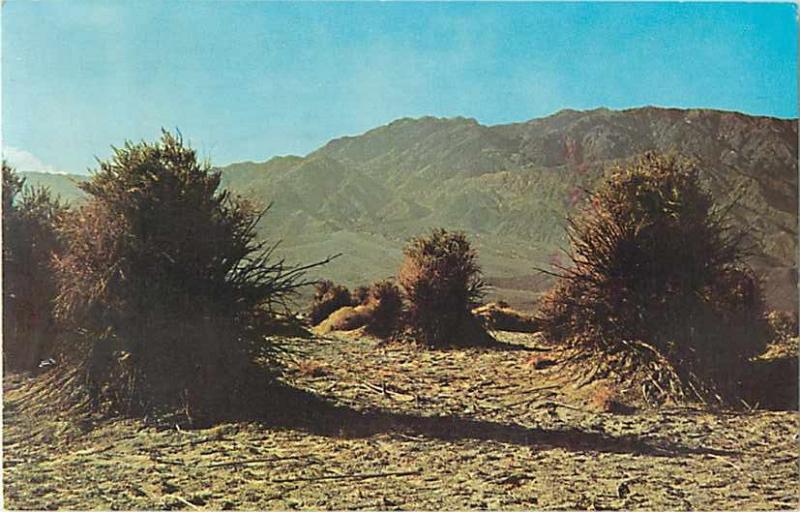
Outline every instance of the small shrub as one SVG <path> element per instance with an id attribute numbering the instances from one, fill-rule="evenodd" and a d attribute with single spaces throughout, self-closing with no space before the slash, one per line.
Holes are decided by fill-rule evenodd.
<path id="1" fill-rule="evenodd" d="M 369 298 L 370 294 L 370 287 L 361 285 L 354 289 L 351 295 L 351 301 L 353 305 L 362 305 L 366 304 Z"/>
<path id="2" fill-rule="evenodd" d="M 397 331 L 400 324 L 402 309 L 402 301 L 401 294 L 397 286 L 390 281 L 380 281 L 367 288 L 367 295 L 363 302 L 350 306 L 344 306 L 333 312 L 317 325 L 316 332 L 321 333 L 327 333 L 333 331 L 348 331 L 364 327 L 367 333 L 383 338 L 387 338 Z M 332 289 L 332 284 L 324 284 L 324 289 L 328 290 Z"/>
<path id="3" fill-rule="evenodd" d="M 315 291 L 309 314 L 309 320 L 312 325 L 318 325 L 327 318 L 332 313 L 344 307 L 353 305 L 354 304 L 349 291 L 345 286 L 336 284 L 326 279 L 315 284 Z"/>
<path id="4" fill-rule="evenodd" d="M 728 228 L 723 214 L 715 207 L 710 193 L 702 187 L 697 166 L 675 158 L 647 154 L 631 165 L 615 171 L 594 191 L 583 211 L 570 221 L 571 267 L 559 269 L 555 287 L 544 297 L 539 314 L 546 335 L 554 341 L 587 344 L 609 351 L 624 340 L 646 340 L 662 352 L 687 376 L 700 376 L 722 391 L 736 388 L 741 369 L 748 359 L 763 350 L 766 336 L 760 283 L 743 262 L 742 236 Z"/>
<path id="5" fill-rule="evenodd" d="M 588 404 L 591 410 L 603 413 L 612 413 L 618 411 L 620 408 L 619 399 L 616 392 L 609 385 L 599 385 L 594 388 L 588 399 Z"/>
<path id="6" fill-rule="evenodd" d="M 402 296 L 401 292 L 397 285 L 391 281 L 383 280 L 373 284 L 369 289 L 366 305 L 371 308 L 372 312 L 370 320 L 366 326 L 367 332 L 375 336 L 382 338 L 388 338 L 399 329 L 401 319 L 403 311 Z"/>
<path id="7" fill-rule="evenodd" d="M 499 301 L 480 306 L 472 310 L 473 314 L 480 319 L 485 327 L 490 330 L 497 330 L 515 332 L 537 332 L 539 329 L 539 324 L 532 316 L 528 316 L 513 309 L 505 302 Z"/>
<path id="8" fill-rule="evenodd" d="M 51 259 L 61 250 L 62 245 L 56 226 L 68 209 L 56 198 L 52 197 L 48 189 L 27 187 L 13 169 L 4 162 L 2 166 L 3 184 L 3 356 L 6 367 L 14 369 L 33 369 L 43 358 L 53 356 L 54 340 L 57 335 L 53 312 L 53 301 L 57 292 L 57 285 Z"/>
<path id="9" fill-rule="evenodd" d="M 477 305 L 483 294 L 484 285 L 476 255 L 463 233 L 450 233 L 442 229 L 436 229 L 429 236 L 412 239 L 404 249 L 405 258 L 399 273 L 399 282 L 407 304 L 406 319 L 408 326 L 415 338 L 424 343 L 436 346 L 448 344 L 471 344 L 486 336 L 485 332 L 471 314 L 471 309 Z"/>
<path id="10" fill-rule="evenodd" d="M 346 306 L 339 309 L 332 313 L 315 328 L 316 332 L 323 334 L 335 331 L 349 331 L 363 327 L 369 323 L 373 313 L 373 309 L 365 305 L 360 305 L 356 306 Z"/>

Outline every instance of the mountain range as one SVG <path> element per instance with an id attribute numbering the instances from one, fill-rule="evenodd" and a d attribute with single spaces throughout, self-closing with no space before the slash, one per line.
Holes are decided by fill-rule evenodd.
<path id="1" fill-rule="evenodd" d="M 770 305 L 782 309 L 797 310 L 798 164 L 798 121 L 703 109 L 669 109 L 648 107 L 618 111 L 599 109 L 587 111 L 563 110 L 551 116 L 519 123 L 485 126 L 471 118 L 402 118 L 359 135 L 337 138 L 305 156 L 282 156 L 262 162 L 240 162 L 222 168 L 224 184 L 236 192 L 273 206 L 259 227 L 263 237 L 282 241 L 280 252 L 290 261 L 307 262 L 336 253 L 343 254 L 317 273 L 353 286 L 393 275 L 400 263 L 404 241 L 436 227 L 464 230 L 475 243 L 493 298 L 503 298 L 520 307 L 528 307 L 549 281 L 535 269 L 564 262 L 566 216 L 579 208 L 587 193 L 603 175 L 646 151 L 675 152 L 697 160 L 706 183 L 719 204 L 732 204 L 732 221 L 747 232 L 754 248 L 749 261 L 763 278 Z M 67 199 L 81 200 L 75 182 L 87 177 L 26 173 L 29 183 L 45 184 Z"/>

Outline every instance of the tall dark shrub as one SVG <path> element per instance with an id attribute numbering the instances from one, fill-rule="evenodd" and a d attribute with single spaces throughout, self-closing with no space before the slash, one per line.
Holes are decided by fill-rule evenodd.
<path id="1" fill-rule="evenodd" d="M 727 390 L 735 386 L 737 371 L 747 359 L 763 350 L 766 333 L 761 292 L 757 279 L 744 263 L 741 236 L 728 228 L 723 213 L 715 207 L 711 195 L 701 184 L 698 169 L 692 163 L 675 158 L 647 154 L 627 168 L 615 170 L 593 193 L 586 207 L 570 224 L 571 266 L 560 270 L 555 288 L 544 298 L 540 315 L 547 335 L 553 340 L 589 343 L 609 350 L 623 340 L 641 340 L 653 344 L 687 373 L 701 375 Z"/>
<path id="2" fill-rule="evenodd" d="M 56 312 L 73 331 L 67 354 L 79 362 L 95 399 L 121 413 L 181 412 L 191 420 L 236 412 L 241 407 L 256 404 L 265 385 L 263 371 L 254 363 L 259 358 L 274 370 L 271 357 L 276 348 L 271 338 L 277 314 L 287 309 L 287 301 L 303 281 L 304 267 L 291 267 L 273 258 L 270 248 L 256 239 L 255 227 L 261 216 L 252 205 L 220 189 L 220 173 L 197 161 L 196 153 L 167 131 L 157 143 L 126 143 L 81 186 L 90 198 L 65 221 L 66 253 L 56 261 L 61 283 Z"/>
<path id="3" fill-rule="evenodd" d="M 411 239 L 404 250 L 405 257 L 399 273 L 399 283 L 407 303 L 406 320 L 416 338 L 429 345 L 465 344 L 474 343 L 476 334 L 480 335 L 484 331 L 474 332 L 478 325 L 470 311 L 481 300 L 484 285 L 477 259 L 477 255 L 464 234 L 459 232 L 451 233 L 441 229 L 435 229 L 430 236 Z"/>
<path id="4" fill-rule="evenodd" d="M 29 188 L 10 166 L 3 162 L 2 168 L 3 184 L 3 353 L 5 366 L 14 369 L 30 369 L 36 366 L 41 359 L 52 355 L 56 331 L 53 313 L 53 300 L 57 291 L 52 261 L 53 256 L 59 251 L 61 244 L 55 227 L 67 208 L 45 188 Z"/>

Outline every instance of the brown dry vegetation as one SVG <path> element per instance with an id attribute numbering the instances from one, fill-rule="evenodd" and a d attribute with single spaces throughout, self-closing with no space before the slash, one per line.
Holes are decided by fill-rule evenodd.
<path id="1" fill-rule="evenodd" d="M 364 327 L 364 332 L 385 339 L 390 337 L 397 332 L 401 325 L 403 309 L 401 293 L 397 286 L 392 281 L 384 280 L 375 283 L 369 287 L 361 287 L 365 290 L 363 299 L 354 306 L 344 306 L 330 314 L 313 329 L 317 334 L 325 334 L 335 331 L 350 331 Z"/>
<path id="2" fill-rule="evenodd" d="M 373 310 L 369 321 L 366 325 L 366 332 L 381 338 L 389 338 L 401 329 L 403 317 L 403 310 L 402 293 L 396 284 L 388 279 L 377 282 L 370 286 L 366 299 L 366 304 Z"/>
<path id="3" fill-rule="evenodd" d="M 513 330 L 533 330 L 533 320 L 509 309 L 490 306 L 473 310 L 483 296 L 483 283 L 476 253 L 463 233 L 450 233 L 443 229 L 435 229 L 430 235 L 410 239 L 404 251 L 405 258 L 398 272 L 398 284 L 391 280 L 378 281 L 367 287 L 361 286 L 351 295 L 347 288 L 327 281 L 317 283 L 308 320 L 317 333 L 323 334 L 335 331 L 348 331 L 364 327 L 366 333 L 386 339 L 401 338 L 433 346 L 484 344 L 493 342 L 485 328 L 503 328 Z"/>
<path id="4" fill-rule="evenodd" d="M 443 229 L 435 229 L 429 235 L 411 239 L 404 249 L 405 257 L 398 274 L 398 281 L 404 295 L 406 308 L 404 318 L 408 330 L 415 341 L 433 346 L 444 346 L 454 344 L 485 344 L 489 339 L 480 323 L 476 321 L 471 312 L 483 296 L 484 286 L 476 252 L 462 232 L 448 232 Z"/>
<path id="5" fill-rule="evenodd" d="M 570 266 L 558 268 L 556 285 L 543 299 L 539 315 L 548 339 L 613 354 L 622 351 L 630 352 L 630 342 L 635 341 L 668 363 L 688 390 L 736 403 L 743 392 L 741 379 L 748 360 L 763 351 L 769 334 L 760 282 L 744 261 L 743 234 L 730 228 L 725 211 L 717 207 L 700 180 L 700 170 L 690 161 L 648 153 L 632 164 L 615 170 L 594 190 L 580 214 L 570 221 Z M 648 350 L 637 351 L 644 357 Z"/>
<path id="6" fill-rule="evenodd" d="M 365 304 L 369 298 L 370 287 L 361 285 L 353 289 L 351 296 L 351 301 L 353 305 Z"/>
<path id="7" fill-rule="evenodd" d="M 313 330 L 320 334 L 326 334 L 335 331 L 348 331 L 360 328 L 368 324 L 374 313 L 373 307 L 366 305 L 360 305 L 356 306 L 346 306 L 339 309 L 331 314 L 317 326 Z"/>
<path id="8" fill-rule="evenodd" d="M 305 285 L 304 271 L 314 266 L 292 266 L 273 256 L 273 247 L 255 233 L 265 211 L 220 187 L 220 173 L 198 159 L 195 151 L 183 143 L 181 137 L 165 132 L 156 143 L 127 143 L 113 153 L 81 187 L 89 199 L 68 214 L 58 228 L 64 239 L 64 249 L 55 260 L 58 289 L 54 308 L 60 326 L 57 372 L 81 376 L 72 382 L 91 399 L 91 407 L 109 414 L 138 416 L 173 415 L 188 423 L 213 421 L 263 403 L 265 381 L 280 369 L 272 362 L 279 338 L 274 335 L 286 329 L 291 318 L 286 304 L 298 287 Z"/>
<path id="9" fill-rule="evenodd" d="M 517 332 L 537 332 L 539 329 L 539 324 L 533 316 L 522 313 L 513 309 L 507 303 L 501 302 L 492 302 L 473 309 L 472 313 L 483 322 L 487 329 L 494 330 Z"/>
<path id="10" fill-rule="evenodd" d="M 687 403 L 653 408 L 640 397 L 635 409 L 623 414 L 602 413 L 591 403 L 604 393 L 625 394 L 612 375 L 580 382 L 568 350 L 547 345 L 539 334 L 498 333 L 503 347 L 430 350 L 406 343 L 382 343 L 360 336 L 292 341 L 305 355 L 299 359 L 285 354 L 285 382 L 294 388 L 273 393 L 292 405 L 284 415 L 193 430 L 151 426 L 141 420 L 101 420 L 62 412 L 50 405 L 45 394 L 31 395 L 31 382 L 18 378 L 5 379 L 4 444 L 5 507 L 15 509 L 188 509 L 192 508 L 285 509 L 628 509 L 731 510 L 796 509 L 800 504 L 795 490 L 800 482 L 797 412 L 747 412 L 715 411 Z M 555 363 L 537 370 L 529 363 L 533 354 Z"/>
<path id="11" fill-rule="evenodd" d="M 342 308 L 357 305 L 353 300 L 349 291 L 345 286 L 338 285 L 328 280 L 324 280 L 315 284 L 314 294 L 309 312 L 309 322 L 313 325 L 317 325 L 321 323 L 336 311 Z"/>

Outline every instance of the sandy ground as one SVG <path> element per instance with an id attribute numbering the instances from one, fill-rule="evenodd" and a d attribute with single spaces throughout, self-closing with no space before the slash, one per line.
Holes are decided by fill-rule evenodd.
<path id="1" fill-rule="evenodd" d="M 11 376 L 4 381 L 4 503 L 6 509 L 299 509 L 691 509 L 716 510 L 797 509 L 800 505 L 798 418 L 797 412 L 716 412 L 693 408 L 641 408 L 627 414 L 600 413 L 578 386 L 563 385 L 574 380 L 551 367 L 536 369 L 546 350 L 535 335 L 504 334 L 500 337 L 511 344 L 501 348 L 434 351 L 396 344 L 382 346 L 372 339 L 346 336 L 295 342 L 304 352 L 288 358 L 286 382 L 295 388 L 297 420 L 229 423 L 205 429 L 186 430 L 149 427 L 140 420 L 97 421 L 31 406 L 26 379 Z"/>

